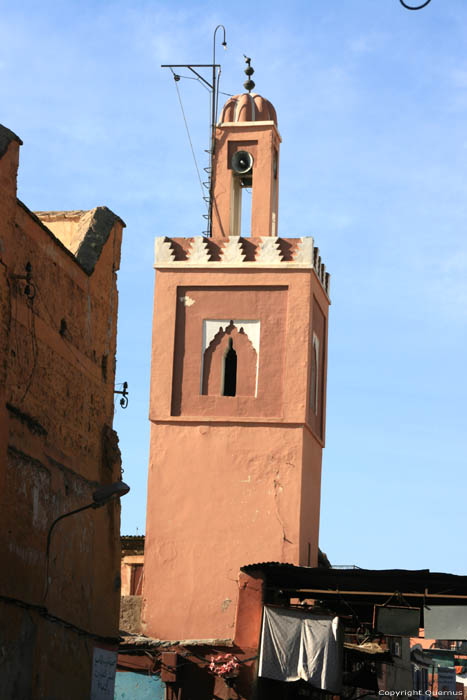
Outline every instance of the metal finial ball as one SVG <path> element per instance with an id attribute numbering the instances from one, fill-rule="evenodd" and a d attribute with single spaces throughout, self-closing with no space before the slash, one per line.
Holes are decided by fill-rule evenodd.
<path id="1" fill-rule="evenodd" d="M 244 54 L 245 61 L 247 65 L 247 67 L 244 72 L 248 77 L 248 79 L 244 84 L 245 89 L 249 92 L 255 87 L 255 84 L 253 80 L 251 80 L 251 76 L 253 75 L 254 71 L 250 64 L 251 62 L 251 58 L 250 58 L 245 55 Z"/>

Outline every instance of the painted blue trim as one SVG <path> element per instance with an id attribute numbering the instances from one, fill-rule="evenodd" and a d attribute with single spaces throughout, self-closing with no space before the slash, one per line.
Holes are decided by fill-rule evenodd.
<path id="1" fill-rule="evenodd" d="M 119 671 L 116 675 L 114 700 L 164 700 L 165 696 L 165 685 L 158 676 L 148 675 L 141 673 Z"/>

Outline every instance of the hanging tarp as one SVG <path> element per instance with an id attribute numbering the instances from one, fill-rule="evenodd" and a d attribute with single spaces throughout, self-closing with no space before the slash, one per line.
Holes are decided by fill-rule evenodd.
<path id="1" fill-rule="evenodd" d="M 424 634 L 426 639 L 457 640 L 467 640 L 467 605 L 459 606 L 435 606 L 427 605 L 424 609 Z"/>
<path id="2" fill-rule="evenodd" d="M 258 676 L 275 680 L 290 682 L 302 680 L 319 689 L 337 693 L 341 691 L 343 656 L 343 641 L 338 617 L 321 614 L 312 614 L 304 611 L 264 606 L 264 610 Z"/>

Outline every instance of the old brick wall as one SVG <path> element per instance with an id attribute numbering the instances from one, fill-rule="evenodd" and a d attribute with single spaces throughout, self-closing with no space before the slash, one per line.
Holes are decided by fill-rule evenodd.
<path id="1" fill-rule="evenodd" d="M 55 517 L 91 502 L 96 486 L 120 479 L 121 465 L 118 440 L 112 429 L 114 396 L 117 306 L 116 272 L 119 266 L 123 221 L 103 207 L 78 215 L 75 236 L 80 244 L 75 256 L 48 228 L 46 213 L 37 217 L 16 199 L 16 176 L 20 141 L 0 126 L 0 523 L 2 535 L 0 542 L 0 684 L 3 698 L 81 699 L 89 696 L 92 652 L 100 637 L 117 637 L 120 587 L 120 505 L 116 502 L 80 513 L 60 521 L 53 533 L 48 564 L 46 560 L 47 532 Z"/>

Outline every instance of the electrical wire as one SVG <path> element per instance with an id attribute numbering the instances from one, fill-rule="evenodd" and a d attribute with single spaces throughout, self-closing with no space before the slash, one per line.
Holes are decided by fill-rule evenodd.
<path id="1" fill-rule="evenodd" d="M 176 75 L 172 69 L 171 69 L 173 74 L 177 76 L 177 78 L 182 79 L 186 79 L 193 80 L 199 83 L 205 90 L 210 91 L 208 87 L 197 77 L 188 76 L 177 74 Z"/>
<path id="2" fill-rule="evenodd" d="M 38 615 L 55 624 L 59 624 L 66 628 L 75 632 L 76 634 L 90 638 L 110 644 L 118 644 L 121 638 L 117 637 L 103 636 L 97 633 L 93 633 L 50 613 L 46 607 L 34 604 L 18 599 L 3 595 L 0 595 L 0 601 L 7 604 L 10 604 L 36 612 Z"/>
<path id="3" fill-rule="evenodd" d="M 18 343 L 18 298 L 16 286 L 13 289 L 8 277 L 7 277 L 10 294 L 10 332 L 13 337 L 12 340 L 12 344 L 14 341 L 14 351 L 12 350 L 18 366 L 18 371 L 21 367 Z M 22 381 L 19 385 L 23 385 Z"/>
<path id="4" fill-rule="evenodd" d="M 207 213 L 202 215 L 208 221 L 208 227 L 206 231 L 203 231 L 203 235 L 209 236 L 212 224 L 211 220 L 212 214 L 212 163 L 214 151 L 214 132 L 217 121 L 219 96 L 221 94 L 232 98 L 232 94 L 224 92 L 219 90 L 219 86 L 221 74 L 221 67 L 218 66 L 217 81 L 214 77 L 213 85 L 210 90 L 203 81 L 198 77 L 176 74 L 171 66 L 164 66 L 170 68 L 174 78 L 178 98 L 192 155 L 196 170 L 201 191 L 202 198 L 205 204 Z M 179 89 L 177 84 L 182 79 L 196 80 L 210 93 L 210 111 L 214 116 L 214 123 L 210 125 L 210 134 L 209 138 L 210 146 L 207 151 L 210 155 L 210 163 L 208 167 L 204 169 L 208 176 L 208 181 L 203 183 L 200 173 L 182 101 Z M 216 70 L 215 61 L 213 58 L 213 69 Z M 225 46 L 225 35 L 223 45 Z"/>
<path id="5" fill-rule="evenodd" d="M 219 96 L 219 88 L 221 73 L 221 68 L 219 65 L 217 80 L 217 86 L 215 98 L 215 112 L 214 127 L 216 123 L 217 125 L 218 106 Z"/>
<path id="6" fill-rule="evenodd" d="M 185 126 L 191 150 L 197 174 L 201 190 L 202 197 L 204 202 L 205 194 L 198 165 L 191 138 L 187 121 L 181 98 L 180 92 L 178 88 L 177 81 L 173 69 L 171 69 L 174 76 L 174 80 L 178 98 L 180 105 Z"/>
<path id="7" fill-rule="evenodd" d="M 33 306 L 33 300 L 28 298 L 27 303 L 29 311 L 28 318 L 28 329 L 31 337 L 32 345 L 32 352 L 33 358 L 31 371 L 24 391 L 19 401 L 20 406 L 22 404 L 30 389 L 34 375 L 37 366 L 38 348 L 35 326 L 35 318 Z"/>
<path id="8" fill-rule="evenodd" d="M 18 388 L 24 385 L 25 387 L 18 404 L 22 404 L 30 389 L 37 366 L 38 347 L 35 324 L 35 312 L 33 303 L 36 293 L 36 287 L 31 278 L 30 273 L 30 263 L 26 265 L 27 275 L 12 275 L 12 279 L 16 279 L 15 292 L 13 295 L 10 281 L 7 276 L 7 282 L 9 290 L 9 328 L 14 320 L 14 333 L 15 355 L 17 363 L 19 369 L 23 370 L 21 363 L 18 345 L 18 332 L 17 328 L 18 320 L 18 296 L 20 289 L 17 283 L 21 280 L 26 281 L 26 285 L 23 290 L 26 295 L 27 313 L 27 325 L 25 328 L 31 339 L 32 361 L 32 366 L 28 378 L 25 382 L 18 381 Z M 8 266 L 2 263 L 7 271 L 8 271 Z"/>

